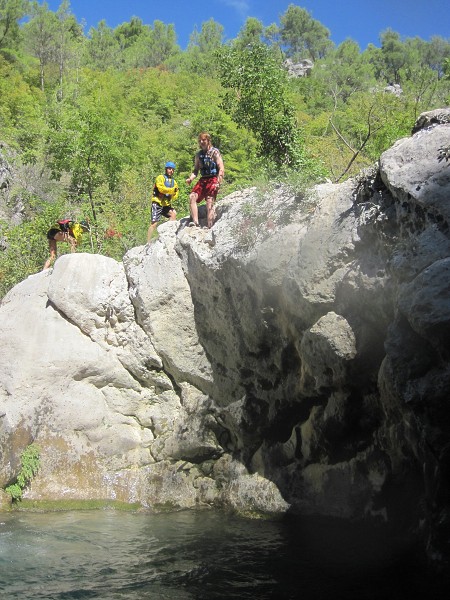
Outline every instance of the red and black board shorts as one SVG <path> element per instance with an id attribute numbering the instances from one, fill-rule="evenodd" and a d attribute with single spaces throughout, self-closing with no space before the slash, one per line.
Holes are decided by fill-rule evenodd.
<path id="1" fill-rule="evenodd" d="M 192 193 L 198 194 L 197 203 L 199 203 L 208 197 L 216 198 L 218 190 L 217 186 L 218 180 L 216 176 L 211 177 L 201 177 L 192 190 Z"/>

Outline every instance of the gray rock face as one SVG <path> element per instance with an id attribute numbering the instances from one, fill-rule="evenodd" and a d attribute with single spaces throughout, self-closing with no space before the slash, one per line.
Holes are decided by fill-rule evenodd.
<path id="1" fill-rule="evenodd" d="M 422 530 L 430 556 L 444 555 L 449 517 L 449 395 L 450 253 L 448 200 L 450 167 L 439 151 L 449 139 L 448 122 L 422 128 L 381 155 L 380 165 L 341 185 L 324 184 L 301 196 L 282 186 L 263 196 L 254 189 L 236 192 L 218 202 L 216 223 L 210 232 L 169 222 L 160 226 L 158 240 L 128 252 L 121 264 L 104 257 L 81 254 L 59 257 L 53 270 L 34 275 L 9 292 L 0 305 L 0 484 L 4 487 L 17 476 L 20 453 L 32 440 L 41 447 L 41 469 L 25 494 L 32 499 L 85 498 L 118 499 L 154 508 L 226 507 L 247 515 L 278 514 L 287 511 L 355 519 L 378 518 Z"/>
<path id="2" fill-rule="evenodd" d="M 16 153 L 12 150 L 0 140 L 0 219 L 15 225 L 21 224 L 24 218 L 25 207 L 22 194 L 14 191 L 12 182 L 19 180 L 19 170 L 11 165 Z M 0 249 L 6 246 L 6 240 L 0 239 Z"/>
<path id="3" fill-rule="evenodd" d="M 394 95 L 398 97 L 402 96 L 403 91 L 400 85 L 398 84 L 389 84 L 384 88 L 384 92 L 393 94 Z"/>
<path id="4" fill-rule="evenodd" d="M 283 66 L 287 71 L 289 76 L 297 78 L 300 77 L 305 77 L 310 75 L 314 66 L 314 62 L 308 59 L 304 59 L 298 62 L 294 62 L 289 58 L 284 61 Z"/>
<path id="5" fill-rule="evenodd" d="M 438 109 L 422 113 L 417 120 L 412 130 L 413 134 L 423 129 L 436 125 L 440 125 L 446 123 L 450 123 L 450 107 L 446 107 L 448 108 Z"/>

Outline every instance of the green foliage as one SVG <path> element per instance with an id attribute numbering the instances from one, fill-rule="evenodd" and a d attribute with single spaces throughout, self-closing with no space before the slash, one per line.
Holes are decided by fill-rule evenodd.
<path id="1" fill-rule="evenodd" d="M 395 140 L 408 134 L 419 113 L 450 103 L 450 41 L 436 35 L 429 41 L 402 37 L 391 29 L 383 33 L 381 48 L 370 45 L 362 53 L 355 41 L 347 40 L 335 48 L 329 38 L 330 32 L 304 9 L 291 3 L 279 22 L 265 27 L 259 19 L 250 16 L 235 39 L 224 45 L 222 25 L 210 19 L 192 33 L 186 52 L 177 47 L 175 28 L 158 20 L 147 26 L 137 16 L 111 30 L 103 20 L 85 36 L 82 25 L 70 12 L 69 0 L 63 0 L 55 13 L 44 3 L 0 0 L 0 140 L 16 151 L 18 164 L 34 170 L 33 178 L 0 190 L 1 207 L 22 203 L 24 220 L 19 226 L 0 222 L 0 294 L 43 266 L 49 250 L 45 233 L 59 217 L 91 218 L 92 235 L 83 239 L 82 251 L 103 253 L 120 261 L 127 249 L 144 243 L 149 222 L 152 184 L 168 159 L 176 162 L 180 194 L 175 207 L 180 218 L 189 212 L 189 188 L 183 183 L 192 169 L 199 131 L 208 130 L 225 161 L 225 180 L 221 195 L 257 182 L 279 181 L 299 189 L 325 176 L 341 180 L 376 160 Z M 284 53 L 295 60 L 309 57 L 315 61 L 311 76 L 290 80 L 282 66 Z M 400 82 L 402 92 L 397 96 L 384 91 L 388 82 Z M 54 178 L 52 190 L 44 190 L 42 182 L 50 168 Z M 70 250 L 63 244 L 58 244 L 59 254 Z M 29 8 L 29 22 L 20 20 Z"/>
<path id="2" fill-rule="evenodd" d="M 286 49 L 287 55 L 296 59 L 310 58 L 314 61 L 324 56 L 334 46 L 329 38 L 330 32 L 325 26 L 318 21 L 312 18 L 309 12 L 305 9 L 290 3 L 286 12 L 280 18 L 281 25 L 280 32 L 281 39 Z"/>
<path id="3" fill-rule="evenodd" d="M 148 25 L 144 25 L 140 19 L 133 17 L 130 22 L 121 24 L 114 30 L 108 27 L 105 20 L 100 21 L 97 28 L 91 28 L 89 32 L 89 38 L 85 48 L 85 61 L 88 66 L 95 69 L 104 70 L 109 68 L 126 69 L 131 68 L 156 67 L 178 54 L 180 50 L 176 42 L 176 35 L 173 24 L 166 25 L 161 21 L 155 20 L 152 27 Z"/>
<path id="4" fill-rule="evenodd" d="M 117 100 L 120 95 L 115 85 L 110 85 L 111 79 L 107 73 L 103 79 L 96 78 L 95 93 L 90 92 L 78 97 L 76 103 L 66 101 L 55 106 L 48 135 L 49 165 L 55 177 L 59 177 L 65 172 L 71 172 L 71 184 L 77 198 L 85 196 L 89 199 L 92 222 L 96 227 L 100 208 L 97 192 L 102 185 L 106 185 L 110 192 L 116 191 L 119 183 L 121 172 L 133 154 L 135 132 L 128 120 L 128 116 L 119 110 Z"/>
<path id="5" fill-rule="evenodd" d="M 17 476 L 16 482 L 6 487 L 5 491 L 11 495 L 13 501 L 19 501 L 22 497 L 23 491 L 35 476 L 39 470 L 40 464 L 40 449 L 36 444 L 32 443 L 21 453 L 21 464 L 19 472 Z"/>
<path id="6" fill-rule="evenodd" d="M 321 83 L 325 92 L 333 101 L 334 105 L 347 101 L 352 94 L 361 91 L 366 91 L 376 86 L 373 65 L 369 62 L 364 54 L 361 54 L 358 44 L 352 40 L 347 39 L 335 49 L 329 52 L 325 58 L 317 63 L 317 68 L 313 69 L 312 77 Z"/>
<path id="7" fill-rule="evenodd" d="M 23 189 L 17 192 L 28 207 L 29 217 L 22 224 L 14 226 L 0 220 L 0 238 L 6 248 L 0 252 L 0 297 L 3 297 L 10 288 L 30 275 L 42 269 L 48 254 L 48 246 L 46 238 L 46 233 L 57 220 L 69 212 L 65 201 L 57 200 L 51 203 L 46 203 L 37 197 L 27 196 Z M 65 250 L 64 244 L 59 252 L 64 254 Z"/>
<path id="8" fill-rule="evenodd" d="M 167 61 L 167 64 L 174 67 L 179 66 L 177 70 L 181 70 L 207 77 L 214 77 L 217 67 L 215 59 L 215 52 L 223 45 L 223 26 L 216 22 L 212 18 L 208 21 L 203 23 L 200 32 L 195 28 L 191 35 L 187 50 L 183 53 L 182 57 L 176 57 L 176 60 Z"/>
<path id="9" fill-rule="evenodd" d="M 354 94 L 346 105 L 336 115 L 335 123 L 353 148 L 359 148 L 368 136 L 368 140 L 365 146 L 365 155 L 370 163 L 378 159 L 381 153 L 393 144 L 397 139 L 409 135 L 411 127 L 411 113 L 403 99 L 383 92 L 374 93 L 364 93 Z"/>
<path id="10" fill-rule="evenodd" d="M 443 62 L 443 68 L 445 76 L 446 79 L 450 79 L 450 58 L 446 58 Z"/>
<path id="11" fill-rule="evenodd" d="M 50 82 L 51 87 L 58 83 L 60 98 L 63 94 L 63 78 L 67 71 L 70 64 L 77 62 L 76 57 L 82 43 L 82 28 L 71 13 L 69 0 L 63 0 L 56 13 L 50 10 L 47 3 L 40 4 L 36 1 L 31 3 L 29 21 L 23 25 L 22 30 L 25 49 L 33 55 L 39 63 L 39 72 L 40 87 L 43 92 Z"/>
<path id="12" fill-rule="evenodd" d="M 119 66 L 120 48 L 119 42 L 112 29 L 107 25 L 105 20 L 99 21 L 98 28 L 91 28 L 89 31 L 89 39 L 85 49 L 85 59 L 88 65 L 95 69 L 104 70 L 110 68 Z"/>
<path id="13" fill-rule="evenodd" d="M 40 87 L 43 92 L 45 88 L 45 82 L 46 68 L 49 63 L 55 59 L 56 55 L 56 36 L 58 21 L 56 14 L 49 10 L 47 2 L 41 5 L 36 2 L 32 2 L 31 17 L 29 22 L 24 25 L 23 30 L 26 48 L 39 60 L 40 74 Z"/>
<path id="14" fill-rule="evenodd" d="M 294 108 L 288 97 L 287 76 L 272 51 L 265 45 L 259 43 L 240 51 L 238 47 L 224 49 L 220 56 L 220 76 L 223 86 L 228 89 L 224 96 L 222 105 L 239 126 L 248 128 L 260 142 L 259 156 L 268 160 L 278 167 L 296 167 L 301 165 L 304 160 L 304 152 L 294 114 Z"/>
<path id="15" fill-rule="evenodd" d="M 239 32 L 235 41 L 234 42 L 234 46 L 236 49 L 243 50 L 248 47 L 257 44 L 261 43 L 264 30 L 263 24 L 260 20 L 253 17 L 248 17 L 244 25 Z"/>
<path id="16" fill-rule="evenodd" d="M 33 162 L 41 149 L 46 126 L 44 120 L 44 98 L 39 90 L 29 85 L 21 74 L 13 66 L 9 64 L 0 56 L 0 119 L 1 141 L 6 141 L 20 148 L 24 159 Z"/>
<path id="17" fill-rule="evenodd" d="M 409 56 L 403 49 L 401 39 L 398 33 L 389 29 L 381 34 L 381 38 L 382 44 L 381 48 L 382 52 L 384 69 L 383 70 L 383 75 L 386 81 L 386 82 L 400 84 L 401 80 L 400 73 L 400 69 L 404 68 L 408 63 Z"/>
<path id="18" fill-rule="evenodd" d="M 6 49 L 14 49 L 18 47 L 20 39 L 20 33 L 19 22 L 24 16 L 26 12 L 27 0 L 0 0 L 0 52 Z"/>

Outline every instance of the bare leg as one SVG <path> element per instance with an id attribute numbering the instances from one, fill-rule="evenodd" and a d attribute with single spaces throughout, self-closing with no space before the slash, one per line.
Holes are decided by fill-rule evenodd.
<path id="1" fill-rule="evenodd" d="M 198 225 L 198 209 L 197 202 L 198 194 L 194 192 L 193 191 L 190 195 L 190 212 L 192 221 L 197 225 Z"/>
<path id="2" fill-rule="evenodd" d="M 56 240 L 52 239 L 49 240 L 49 249 L 50 255 L 46 262 L 45 263 L 43 269 L 44 270 L 48 269 L 52 265 L 56 258 L 57 254 L 57 245 Z"/>
<path id="3" fill-rule="evenodd" d="M 70 245 L 71 253 L 76 252 L 77 243 L 76 239 L 66 233 L 62 232 L 58 232 L 53 239 L 48 240 L 49 242 L 49 249 L 50 255 L 45 264 L 43 270 L 49 269 L 57 257 L 57 242 L 68 242 Z"/>
<path id="4" fill-rule="evenodd" d="M 148 229 L 147 239 L 147 243 L 149 243 L 155 231 L 157 226 L 157 222 L 153 222 L 155 223 L 151 223 Z"/>
<path id="5" fill-rule="evenodd" d="M 207 215 L 207 225 L 209 229 L 213 226 L 215 218 L 214 201 L 214 197 L 207 197 L 206 199 Z"/>

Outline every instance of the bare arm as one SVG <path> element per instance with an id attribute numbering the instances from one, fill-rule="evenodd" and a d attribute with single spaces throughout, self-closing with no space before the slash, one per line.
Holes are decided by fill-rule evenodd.
<path id="1" fill-rule="evenodd" d="M 198 154 L 196 154 L 195 157 L 194 168 L 190 176 L 186 180 L 186 184 L 191 184 L 193 180 L 197 177 L 200 168 L 200 164 Z"/>
<path id="2" fill-rule="evenodd" d="M 217 165 L 219 170 L 218 175 L 218 183 L 221 184 L 224 178 L 224 173 L 225 173 L 223 160 L 219 151 L 217 151 L 215 159 L 215 161 Z"/>

